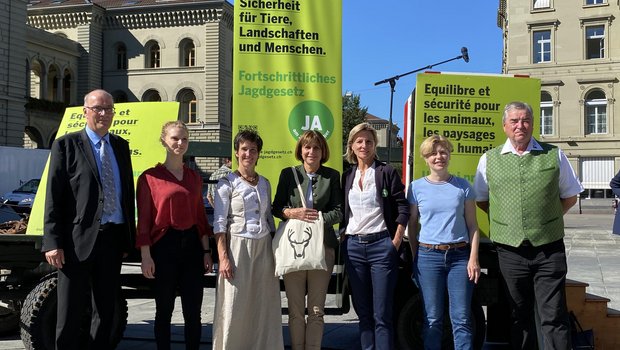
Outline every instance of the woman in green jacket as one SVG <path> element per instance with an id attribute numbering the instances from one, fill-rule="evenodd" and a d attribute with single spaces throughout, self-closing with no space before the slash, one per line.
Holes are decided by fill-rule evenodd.
<path id="1" fill-rule="evenodd" d="M 323 135 L 316 131 L 305 131 L 299 139 L 295 149 L 296 158 L 303 163 L 295 167 L 303 193 L 299 193 L 291 167 L 287 167 L 281 171 L 272 210 L 273 215 L 283 220 L 293 219 L 315 221 L 321 213 L 324 220 L 324 235 L 325 259 L 328 269 L 291 272 L 283 276 L 289 308 L 289 330 L 293 350 L 321 349 L 324 309 L 327 290 L 335 260 L 335 249 L 338 244 L 338 237 L 332 226 L 342 221 L 342 195 L 340 185 L 340 174 L 336 170 L 322 165 L 329 159 L 329 148 Z M 308 320 L 305 319 L 306 293 L 307 298 Z M 302 204 L 302 199 L 307 204 L 305 209 Z"/>

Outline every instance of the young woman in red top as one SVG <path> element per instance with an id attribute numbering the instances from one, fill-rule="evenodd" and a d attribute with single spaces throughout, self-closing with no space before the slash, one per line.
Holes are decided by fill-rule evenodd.
<path id="1" fill-rule="evenodd" d="M 179 120 L 164 124 L 161 135 L 161 141 L 166 150 L 165 161 L 143 172 L 138 180 L 137 187 L 138 227 L 136 246 L 140 248 L 142 260 L 141 266 L 143 275 L 147 278 L 155 280 L 154 287 L 156 306 L 154 330 L 158 350 L 170 349 L 170 327 L 177 287 L 180 293 L 185 324 L 185 335 L 186 349 L 199 349 L 201 334 L 201 308 L 203 296 L 202 276 L 206 271 L 211 273 L 213 264 L 208 239 L 212 231 L 207 221 L 201 193 L 202 179 L 198 173 L 183 164 L 183 155 L 187 152 L 189 132 L 185 124 Z"/>

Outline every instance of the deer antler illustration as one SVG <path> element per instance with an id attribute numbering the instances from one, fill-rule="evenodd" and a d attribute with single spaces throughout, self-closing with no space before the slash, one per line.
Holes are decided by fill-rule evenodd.
<path id="1" fill-rule="evenodd" d="M 305 227 L 303 232 L 303 236 L 304 236 L 302 240 L 298 240 L 297 237 L 293 237 L 296 232 L 292 229 L 288 229 L 287 233 L 289 242 L 294 251 L 294 259 L 301 258 L 305 258 L 305 249 L 308 245 L 310 240 L 312 237 L 312 227 Z"/>

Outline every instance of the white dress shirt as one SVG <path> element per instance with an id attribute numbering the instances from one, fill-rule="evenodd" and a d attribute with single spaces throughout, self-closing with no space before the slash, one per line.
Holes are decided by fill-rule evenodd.
<path id="1" fill-rule="evenodd" d="M 564 199 L 572 197 L 581 193 L 584 189 L 582 185 L 575 174 L 571 165 L 563 151 L 559 149 L 558 153 L 559 157 L 560 170 L 559 183 L 560 198 Z M 476 201 L 481 202 L 488 201 L 489 197 L 488 180 L 487 182 L 486 171 L 487 158 L 486 153 L 481 156 L 478 165 L 474 181 L 474 189 L 476 196 Z M 540 144 L 532 137 L 526 149 L 522 154 L 518 153 L 508 138 L 501 150 L 501 154 L 512 153 L 520 156 L 529 153 L 533 150 L 542 150 Z"/>
<path id="2" fill-rule="evenodd" d="M 351 210 L 351 215 L 346 230 L 346 235 L 361 235 L 381 232 L 387 230 L 380 204 L 377 199 L 377 189 L 375 181 L 375 171 L 374 165 L 366 170 L 362 182 L 362 189 L 359 185 L 361 174 L 359 167 L 356 171 L 352 187 L 349 192 L 347 199 Z"/>

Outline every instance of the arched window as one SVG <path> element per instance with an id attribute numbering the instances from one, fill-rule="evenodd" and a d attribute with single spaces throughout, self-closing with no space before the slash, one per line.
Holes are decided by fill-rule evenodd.
<path id="1" fill-rule="evenodd" d="M 158 91 L 153 89 L 149 89 L 143 94 L 142 98 L 142 102 L 159 102 L 161 101 L 161 97 Z"/>
<path id="2" fill-rule="evenodd" d="M 44 81 L 43 78 L 45 75 L 45 67 L 41 61 L 34 59 L 31 64 L 30 79 L 30 87 L 29 96 L 33 98 L 44 99 L 43 92 Z"/>
<path id="3" fill-rule="evenodd" d="M 41 134 L 38 129 L 32 126 L 26 126 L 25 129 L 25 133 L 32 143 L 32 144 L 37 146 L 33 148 L 36 148 L 40 149 L 45 148 L 45 147 Z"/>
<path id="4" fill-rule="evenodd" d="M 49 101 L 59 101 L 58 96 L 59 98 L 59 75 L 60 73 L 55 65 L 51 65 L 48 70 L 47 83 L 47 95 L 43 98 Z"/>
<path id="5" fill-rule="evenodd" d="M 196 52 L 194 42 L 190 39 L 185 39 L 179 44 L 181 63 L 180 61 L 180 66 L 191 67 L 196 66 Z"/>
<path id="6" fill-rule="evenodd" d="M 191 89 L 184 89 L 179 92 L 177 100 L 180 104 L 180 120 L 186 123 L 197 123 L 197 102 L 196 97 L 194 93 Z"/>
<path id="7" fill-rule="evenodd" d="M 118 44 L 116 50 L 116 59 L 117 63 L 116 68 L 119 70 L 126 70 L 128 67 L 127 50 L 125 45 L 123 44 Z"/>
<path id="8" fill-rule="evenodd" d="M 541 101 L 540 108 L 541 112 L 540 127 L 540 135 L 553 135 L 553 102 L 550 94 L 545 91 L 541 91 Z"/>
<path id="9" fill-rule="evenodd" d="M 146 51 L 146 68 L 157 68 L 161 67 L 160 57 L 161 53 L 159 44 L 155 41 L 149 41 L 145 47 Z"/>
<path id="10" fill-rule="evenodd" d="M 604 92 L 600 90 L 593 90 L 586 95 L 585 106 L 586 134 L 602 134 L 607 133 L 607 100 Z"/>

